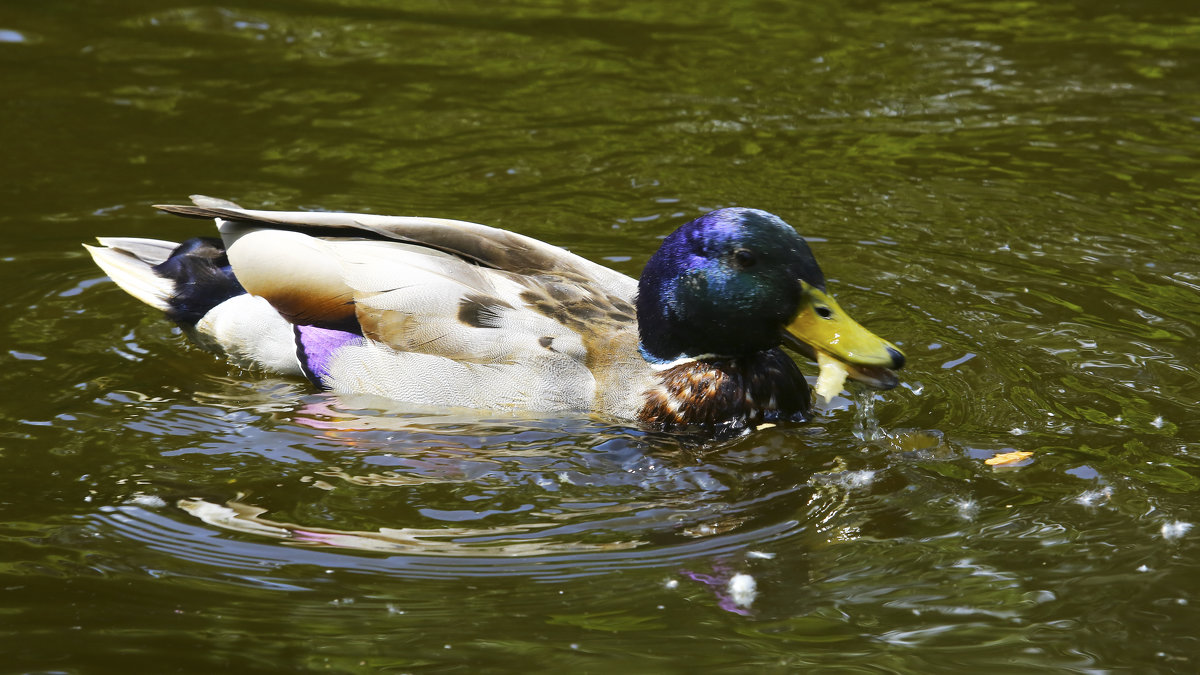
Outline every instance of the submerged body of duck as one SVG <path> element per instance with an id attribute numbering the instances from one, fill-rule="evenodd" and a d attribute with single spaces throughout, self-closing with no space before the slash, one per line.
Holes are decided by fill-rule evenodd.
<path id="1" fill-rule="evenodd" d="M 339 213 L 246 210 L 226 200 L 195 196 L 194 205 L 157 207 L 178 215 L 216 219 L 221 239 L 198 238 L 179 243 L 137 238 L 100 238 L 101 247 L 87 247 L 96 262 L 123 289 L 177 321 L 196 341 L 242 365 L 306 377 L 332 392 L 375 394 L 410 403 L 492 409 L 589 412 L 664 429 L 734 430 L 767 422 L 805 420 L 810 409 L 809 385 L 780 344 L 848 366 L 850 376 L 880 388 L 893 387 L 905 357 L 893 346 L 850 320 L 826 291 L 824 277 L 805 241 L 787 223 L 767 212 L 736 207 L 714 211 L 684 225 L 666 238 L 638 281 L 549 244 L 511 232 L 461 221 Z"/>

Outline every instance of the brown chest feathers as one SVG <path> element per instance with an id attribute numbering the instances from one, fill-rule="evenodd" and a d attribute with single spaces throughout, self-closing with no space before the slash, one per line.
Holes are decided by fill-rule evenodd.
<path id="1" fill-rule="evenodd" d="M 806 421 L 810 406 L 809 386 L 796 365 L 780 348 L 737 359 L 686 362 L 662 371 L 660 382 L 646 393 L 645 402 L 639 414 L 639 420 L 647 426 L 662 429 L 693 427 L 709 431 L 733 431 L 767 422 L 786 421 Z"/>

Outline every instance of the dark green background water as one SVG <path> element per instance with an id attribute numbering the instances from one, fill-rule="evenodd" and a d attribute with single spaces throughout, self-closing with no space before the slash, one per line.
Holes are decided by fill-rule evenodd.
<path id="1" fill-rule="evenodd" d="M 905 672 L 1196 672 L 1200 661 L 1200 522 L 1199 298 L 1200 282 L 1200 17 L 1193 2 L 472 2 L 245 1 L 226 4 L 7 1 L 0 9 L 0 203 L 3 369 L 0 373 L 0 651 L 4 672 L 727 671 Z M 812 425 L 769 430 L 701 452 L 676 440 L 589 418 L 522 418 L 429 411 L 323 396 L 302 383 L 237 371 L 186 343 L 173 327 L 107 282 L 78 245 L 100 234 L 187 238 L 208 226 L 156 214 L 147 207 L 198 192 L 266 208 L 312 208 L 453 217 L 518 229 L 636 275 L 662 235 L 708 208 L 737 204 L 774 210 L 809 237 L 844 307 L 909 353 L 903 388 L 872 398 L 881 434 L 855 422 L 867 401 L 837 400 Z M 273 526 L 236 530 L 190 505 L 229 503 Z M 748 609 L 730 604 L 723 585 L 734 572 L 753 575 L 759 593 Z M 995 471 L 982 460 L 1010 449 L 1035 453 L 1024 467 Z"/>

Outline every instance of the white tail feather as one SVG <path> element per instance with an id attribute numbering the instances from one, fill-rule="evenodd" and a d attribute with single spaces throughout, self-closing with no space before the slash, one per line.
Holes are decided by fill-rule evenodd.
<path id="1" fill-rule="evenodd" d="M 152 267 L 164 260 L 177 245 L 170 242 L 148 239 L 126 238 L 105 238 L 100 240 L 101 246 L 84 245 L 98 266 L 121 288 L 134 297 L 151 306 L 162 311 L 169 310 L 169 299 L 175 292 L 174 282 L 155 273 Z"/>

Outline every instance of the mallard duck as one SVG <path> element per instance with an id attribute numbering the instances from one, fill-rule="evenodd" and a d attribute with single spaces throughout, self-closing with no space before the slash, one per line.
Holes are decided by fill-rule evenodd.
<path id="1" fill-rule="evenodd" d="M 409 403 L 473 408 L 594 413 L 659 429 L 738 430 L 767 423 L 808 419 L 811 389 L 796 364 L 780 346 L 845 367 L 851 377 L 879 389 L 894 386 L 906 357 L 894 346 L 851 320 L 827 291 L 824 276 L 805 240 L 777 215 L 750 208 L 722 208 L 690 221 L 668 235 L 649 261 L 639 281 L 544 242 L 512 232 L 463 221 L 344 213 L 247 210 L 226 200 L 193 195 L 193 205 L 155 206 L 168 213 L 216 220 L 220 238 L 195 238 L 182 243 L 136 238 L 99 238 L 100 246 L 86 246 L 97 264 L 124 290 L 175 320 L 195 341 L 241 366 L 303 376 L 334 393 L 370 393 Z"/>

